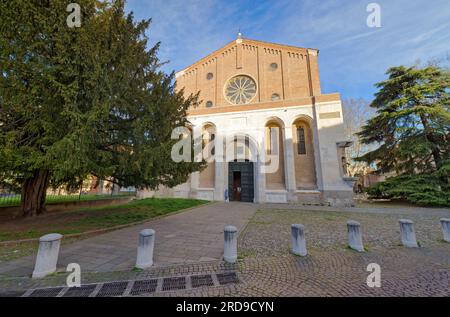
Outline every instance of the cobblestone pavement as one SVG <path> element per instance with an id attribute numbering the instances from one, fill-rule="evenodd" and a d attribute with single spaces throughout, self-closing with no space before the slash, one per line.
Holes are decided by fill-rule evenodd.
<path id="1" fill-rule="evenodd" d="M 299 210 L 292 206 L 281 210 L 279 205 L 272 205 L 258 211 L 241 234 L 239 240 L 239 271 L 240 283 L 218 288 L 211 288 L 202 292 L 194 290 L 174 293 L 179 296 L 258 296 L 450 296 L 450 244 L 443 241 L 439 218 L 450 216 L 450 211 L 420 209 L 376 210 L 366 209 L 355 212 L 335 211 L 331 208 L 319 208 L 315 211 Z M 300 223 L 305 225 L 307 244 L 309 255 L 303 258 L 290 254 L 290 225 L 294 223 Z M 347 235 L 346 223 L 350 219 L 359 221 L 362 226 L 364 244 L 369 252 L 359 253 L 346 248 Z M 414 221 L 420 248 L 406 248 L 401 246 L 398 219 L 408 218 Z M 381 288 L 368 288 L 366 281 L 369 274 L 366 270 L 369 263 L 378 263 L 381 268 Z"/>
<path id="2" fill-rule="evenodd" d="M 257 205 L 248 203 L 213 203 L 205 206 L 201 206 L 175 215 L 171 215 L 139 225 L 126 228 L 86 239 L 62 246 L 58 263 L 58 268 L 63 269 L 70 263 L 79 263 L 83 272 L 105 272 L 131 270 L 135 266 L 138 235 L 142 229 L 151 228 L 156 231 L 155 241 L 154 262 L 155 266 L 163 266 L 177 264 L 186 264 L 198 262 L 205 262 L 221 259 L 223 254 L 223 230 L 226 225 L 233 225 L 240 229 L 244 227 L 257 209 Z M 29 276 L 32 272 L 36 255 L 33 255 L 0 264 L 0 276 Z"/>
<path id="3" fill-rule="evenodd" d="M 317 248 L 322 250 L 341 249 L 345 248 L 347 244 L 347 238 L 346 221 L 355 220 L 361 223 L 364 246 L 372 251 L 379 250 L 384 250 L 397 247 L 401 244 L 400 237 L 399 219 L 406 218 L 414 221 L 415 229 L 418 243 L 423 247 L 430 247 L 441 244 L 443 237 L 439 220 L 444 217 L 450 217 L 450 211 L 443 210 L 431 212 L 426 210 L 420 213 L 393 210 L 389 213 L 367 212 L 350 212 L 318 211 L 265 208 L 257 212 L 250 221 L 245 230 L 241 235 L 241 252 L 245 253 L 250 252 L 259 255 L 275 256 L 286 252 L 289 246 L 290 238 L 290 225 L 296 223 L 304 225 L 308 248 Z"/>
<path id="4" fill-rule="evenodd" d="M 240 254 L 244 259 L 241 266 L 241 277 L 247 283 L 245 289 L 241 289 L 242 295 L 275 296 L 449 296 L 450 278 L 450 244 L 443 242 L 439 219 L 449 216 L 450 212 L 443 210 L 375 210 L 367 209 L 356 212 L 312 211 L 271 208 L 258 211 L 241 234 L 239 246 Z M 309 255 L 303 258 L 289 254 L 290 236 L 290 226 L 294 223 L 304 224 Z M 414 221 L 418 241 L 422 248 L 412 249 L 401 247 L 398 219 L 407 218 Z M 346 222 L 351 219 L 361 223 L 364 244 L 368 252 L 359 253 L 347 248 L 347 237 Z M 366 281 L 369 274 L 366 270 L 368 263 L 376 263 L 381 266 L 382 288 L 368 288 Z"/>
<path id="5" fill-rule="evenodd" d="M 355 212 L 341 211 L 337 212 L 326 208 L 314 211 L 276 205 L 264 205 L 256 212 L 241 233 L 239 239 L 239 259 L 237 265 L 227 265 L 219 261 L 197 263 L 155 268 L 141 272 L 89 273 L 83 275 L 83 283 L 117 280 L 130 280 L 166 276 L 193 275 L 231 271 L 238 271 L 239 283 L 231 283 L 226 285 L 202 287 L 191 289 L 150 293 L 143 296 L 402 296 L 450 296 L 450 244 L 443 241 L 439 223 L 440 218 L 450 216 L 450 211 L 442 210 L 415 210 L 411 212 L 403 210 L 395 210 L 379 212 L 375 210 L 366 210 Z M 66 275 L 60 274 L 41 280 L 32 280 L 28 278 L 4 280 L 0 282 L 0 289 L 14 291 L 53 285 L 61 285 Z M 289 252 L 290 242 L 290 227 L 291 223 L 301 223 L 305 225 L 308 253 L 307 257 L 296 257 Z M 360 253 L 346 248 L 346 221 L 350 219 L 358 221 L 362 224 L 363 240 L 368 252 Z M 420 248 L 406 248 L 400 245 L 398 218 L 407 218 L 414 221 Z M 371 273 L 366 270 L 368 263 L 378 263 L 381 267 L 381 288 L 369 288 L 366 283 L 367 276 Z"/>

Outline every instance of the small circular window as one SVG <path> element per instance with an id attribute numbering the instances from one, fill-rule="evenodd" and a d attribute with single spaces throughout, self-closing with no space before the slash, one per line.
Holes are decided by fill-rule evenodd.
<path id="1" fill-rule="evenodd" d="M 207 101 L 206 103 L 206 107 L 208 107 L 208 108 L 213 106 L 213 102 L 211 101 Z"/>
<path id="2" fill-rule="evenodd" d="M 208 73 L 206 77 L 208 81 L 209 80 L 213 79 L 214 76 L 213 73 L 209 72 L 211 73 Z"/>
<path id="3" fill-rule="evenodd" d="M 272 93 L 271 100 L 273 101 L 277 101 L 281 99 L 279 94 L 275 93 L 273 95 Z"/>
<path id="4" fill-rule="evenodd" d="M 270 69 L 273 70 L 277 70 L 278 68 L 278 64 L 276 63 L 271 63 L 270 65 Z"/>

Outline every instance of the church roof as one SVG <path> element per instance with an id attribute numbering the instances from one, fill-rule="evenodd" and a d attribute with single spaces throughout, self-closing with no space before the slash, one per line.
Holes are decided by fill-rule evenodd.
<path id="1" fill-rule="evenodd" d="M 229 49 L 235 45 L 240 43 L 244 44 L 253 45 L 263 45 L 264 47 L 278 49 L 282 48 L 291 50 L 299 52 L 305 52 L 308 50 L 312 50 L 318 52 L 320 50 L 313 48 L 307 48 L 288 45 L 250 39 L 242 38 L 239 32 L 238 38 L 230 42 L 224 46 L 207 55 L 196 62 L 192 64 L 177 72 L 176 76 L 183 74 L 186 71 L 193 67 L 200 65 L 205 62 L 209 60 L 220 53 Z"/>

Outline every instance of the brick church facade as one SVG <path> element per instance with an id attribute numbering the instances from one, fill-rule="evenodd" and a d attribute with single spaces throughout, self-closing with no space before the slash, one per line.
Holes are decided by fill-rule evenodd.
<path id="1" fill-rule="evenodd" d="M 338 93 L 322 94 L 318 66 L 318 50 L 244 39 L 239 35 L 237 39 L 176 74 L 177 89 L 184 89 L 186 96 L 199 92 L 201 102 L 188 112 L 189 127 L 195 137 L 202 140 L 202 145 L 212 144 L 214 157 L 203 171 L 192 174 L 187 182 L 173 188 L 160 188 L 157 192 L 144 191 L 139 194 L 143 197 L 156 196 L 187 197 L 220 201 L 227 199 L 236 201 L 345 205 L 353 204 L 352 179 L 346 175 L 345 147 L 352 144 L 345 139 L 341 101 Z"/>

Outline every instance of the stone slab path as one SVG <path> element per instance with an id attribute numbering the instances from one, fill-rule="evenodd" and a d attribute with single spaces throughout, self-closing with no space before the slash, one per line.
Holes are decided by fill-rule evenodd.
<path id="1" fill-rule="evenodd" d="M 138 236 L 139 232 L 143 229 L 150 228 L 156 231 L 155 241 L 154 266 L 160 266 L 212 261 L 221 259 L 223 255 L 223 230 L 226 225 L 235 225 L 240 231 L 247 224 L 258 208 L 258 204 L 244 203 L 231 203 L 216 203 L 203 206 L 177 214 L 155 220 L 139 225 L 115 231 L 79 241 L 66 245 L 62 245 L 58 264 L 58 268 L 64 269 L 69 263 L 76 263 L 80 264 L 82 272 L 104 272 L 130 270 L 135 266 Z M 0 264 L 0 275 L 15 276 L 29 276 L 33 271 L 35 255 Z"/>

